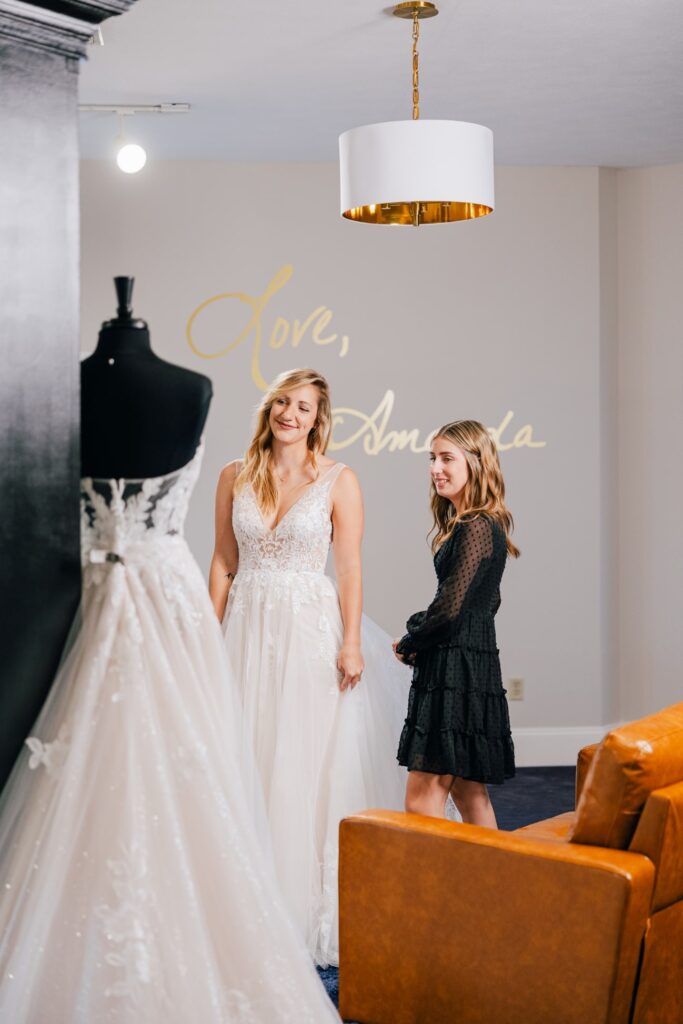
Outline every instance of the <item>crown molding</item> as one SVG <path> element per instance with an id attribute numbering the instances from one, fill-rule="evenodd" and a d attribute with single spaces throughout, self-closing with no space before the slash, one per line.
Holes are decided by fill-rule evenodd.
<path id="1" fill-rule="evenodd" d="M 18 44 L 75 58 L 84 56 L 89 41 L 99 23 L 111 16 L 122 14 L 130 8 L 136 0 L 55 0 L 44 4 L 27 2 L 23 0 L 0 0 L 0 40 L 8 40 Z"/>
<path id="2" fill-rule="evenodd" d="M 119 15 L 126 12 L 136 0 L 24 0 L 28 5 L 37 7 L 47 11 L 62 14 L 97 24 L 109 17 Z"/>

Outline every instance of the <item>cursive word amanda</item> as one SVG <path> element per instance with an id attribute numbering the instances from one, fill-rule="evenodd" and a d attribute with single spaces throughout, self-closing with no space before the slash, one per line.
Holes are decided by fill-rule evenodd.
<path id="1" fill-rule="evenodd" d="M 367 455 L 376 456 L 385 450 L 392 452 L 408 450 L 416 454 L 429 452 L 435 432 L 428 433 L 421 442 L 419 428 L 405 430 L 387 429 L 395 401 L 395 393 L 388 389 L 373 413 L 367 414 L 352 408 L 345 407 L 333 409 L 333 431 L 329 451 L 339 451 L 362 440 L 363 449 Z M 506 434 L 514 416 L 514 411 L 508 411 L 498 426 L 488 428 L 499 450 L 503 451 L 515 448 L 544 448 L 547 442 L 533 440 L 533 427 L 529 424 L 520 427 L 512 437 Z M 352 427 L 345 437 L 343 431 L 348 426 Z"/>

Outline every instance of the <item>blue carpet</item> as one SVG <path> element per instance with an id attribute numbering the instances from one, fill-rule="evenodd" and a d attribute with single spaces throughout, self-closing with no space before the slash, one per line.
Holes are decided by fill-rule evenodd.
<path id="1" fill-rule="evenodd" d="M 575 767 L 518 768 L 516 777 L 500 786 L 491 786 L 489 790 L 499 827 L 504 830 L 513 830 L 535 821 L 544 819 L 574 809 L 574 797 Z M 336 1006 L 338 1005 L 338 969 L 331 967 L 323 970 L 319 968 L 318 972 L 328 993 Z"/>
<path id="2" fill-rule="evenodd" d="M 489 787 L 490 796 L 495 810 L 499 828 L 506 830 L 513 830 L 536 821 L 545 819 L 574 809 L 575 766 L 562 767 L 518 768 L 516 777 L 503 785 Z"/>
<path id="3" fill-rule="evenodd" d="M 337 1008 L 338 1006 L 338 989 L 339 985 L 338 978 L 338 968 L 334 967 L 318 968 L 318 973 L 328 994 Z"/>

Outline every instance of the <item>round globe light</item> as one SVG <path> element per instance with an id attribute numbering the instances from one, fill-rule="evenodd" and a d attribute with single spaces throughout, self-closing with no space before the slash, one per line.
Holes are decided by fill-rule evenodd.
<path id="1" fill-rule="evenodd" d="M 118 151 L 116 158 L 117 164 L 121 171 L 130 174 L 139 172 L 144 166 L 146 162 L 147 156 L 146 152 L 142 146 L 134 143 L 125 143 Z"/>

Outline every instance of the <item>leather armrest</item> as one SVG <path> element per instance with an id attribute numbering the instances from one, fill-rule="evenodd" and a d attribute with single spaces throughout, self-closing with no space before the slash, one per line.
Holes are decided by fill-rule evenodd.
<path id="1" fill-rule="evenodd" d="M 340 1010 L 344 1018 L 376 1024 L 453 1024 L 488 1024 L 495 1020 L 511 1024 L 589 1024 L 614 1024 L 627 1018 L 652 891 L 655 868 L 647 857 L 634 853 L 569 844 L 397 812 L 371 811 L 343 820 L 340 831 Z"/>
<path id="2" fill-rule="evenodd" d="M 578 807 L 579 799 L 591 765 L 599 744 L 592 744 L 581 749 L 578 755 L 576 770 L 575 793 L 575 806 Z"/>
<path id="3" fill-rule="evenodd" d="M 653 910 L 658 911 L 683 900 L 683 782 L 651 792 L 640 818 L 636 831 L 630 845 L 631 850 L 648 856 L 656 866 L 656 878 L 653 899 Z"/>

